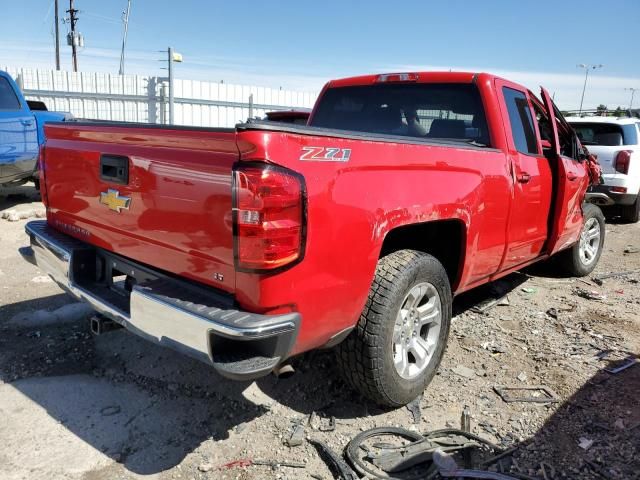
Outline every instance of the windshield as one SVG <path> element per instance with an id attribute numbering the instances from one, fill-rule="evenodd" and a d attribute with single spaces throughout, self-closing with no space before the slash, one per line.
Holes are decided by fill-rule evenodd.
<path id="1" fill-rule="evenodd" d="M 436 138 L 457 139 L 489 145 L 489 134 L 480 95 L 475 85 L 471 84 L 382 84 L 376 85 L 330 88 L 325 92 L 309 125 L 320 127 L 372 133 L 424 138 Z"/>
<path id="2" fill-rule="evenodd" d="M 621 125 L 609 123 L 597 123 L 573 123 L 572 125 L 583 145 L 618 146 L 638 144 L 637 128 L 633 125 Z"/>

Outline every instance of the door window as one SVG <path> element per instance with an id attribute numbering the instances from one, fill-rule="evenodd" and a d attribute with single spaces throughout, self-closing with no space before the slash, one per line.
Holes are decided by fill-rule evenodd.
<path id="1" fill-rule="evenodd" d="M 0 110 L 20 110 L 20 104 L 18 99 L 12 87 L 5 77 L 0 77 Z"/>
<path id="2" fill-rule="evenodd" d="M 514 143 L 517 151 L 526 154 L 538 154 L 537 140 L 530 108 L 526 97 L 524 93 L 520 91 L 503 86 L 503 93 L 508 112 Z"/>

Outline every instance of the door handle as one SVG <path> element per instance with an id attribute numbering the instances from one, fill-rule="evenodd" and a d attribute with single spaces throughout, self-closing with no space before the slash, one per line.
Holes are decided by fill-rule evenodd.
<path id="1" fill-rule="evenodd" d="M 32 120 L 22 120 L 20 121 L 23 126 L 31 126 L 33 122 Z"/>
<path id="2" fill-rule="evenodd" d="M 570 181 L 574 181 L 579 177 L 575 174 L 570 172 L 568 173 L 567 174 L 567 179 Z"/>
<path id="3" fill-rule="evenodd" d="M 527 183 L 529 182 L 531 178 L 530 174 L 529 174 L 525 172 L 521 172 L 523 173 L 519 173 L 516 178 L 519 183 Z"/>

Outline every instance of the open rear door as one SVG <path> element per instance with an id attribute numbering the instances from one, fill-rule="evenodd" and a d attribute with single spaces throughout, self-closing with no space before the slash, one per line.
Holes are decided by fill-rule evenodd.
<path id="1" fill-rule="evenodd" d="M 578 159 L 577 145 L 572 130 L 553 103 L 547 91 L 542 87 L 541 93 L 545 108 L 549 116 L 551 139 L 552 161 L 555 161 L 554 172 L 557 178 L 554 184 L 554 208 L 549 237 L 547 252 L 553 254 L 573 244 L 578 240 L 582 227 L 583 220 L 582 213 L 582 205 L 589 180 L 587 163 Z"/>

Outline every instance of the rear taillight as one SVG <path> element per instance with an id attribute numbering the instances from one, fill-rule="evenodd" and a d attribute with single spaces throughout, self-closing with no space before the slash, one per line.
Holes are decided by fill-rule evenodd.
<path id="1" fill-rule="evenodd" d="M 615 158 L 614 166 L 615 170 L 619 172 L 624 174 L 628 174 L 631 156 L 632 151 L 623 150 L 618 152 Z"/>
<path id="2" fill-rule="evenodd" d="M 45 176 L 45 148 L 44 144 L 39 147 L 38 166 L 37 165 L 38 172 L 37 172 L 39 183 L 39 188 L 42 202 L 47 209 L 48 205 L 48 200 L 46 187 Z"/>
<path id="3" fill-rule="evenodd" d="M 304 254 L 306 213 L 304 180 L 299 174 L 283 168 L 265 164 L 238 165 L 233 174 L 233 213 L 236 268 L 241 271 L 273 271 L 293 264 L 301 260 Z"/>

